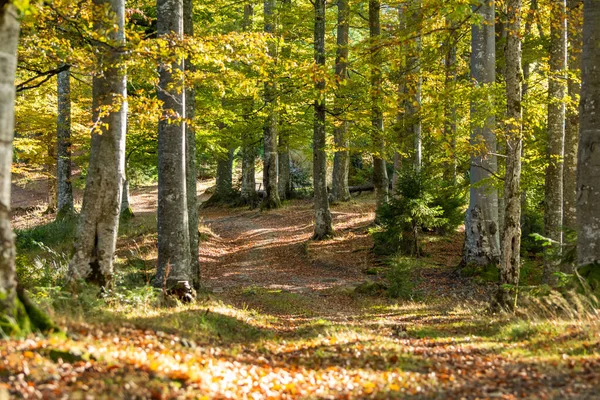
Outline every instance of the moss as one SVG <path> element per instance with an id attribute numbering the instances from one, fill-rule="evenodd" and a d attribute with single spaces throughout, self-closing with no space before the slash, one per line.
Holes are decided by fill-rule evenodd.
<path id="1" fill-rule="evenodd" d="M 121 221 L 128 221 L 135 217 L 135 216 L 131 208 L 132 207 L 128 207 L 122 210 L 121 209 L 120 217 Z"/>

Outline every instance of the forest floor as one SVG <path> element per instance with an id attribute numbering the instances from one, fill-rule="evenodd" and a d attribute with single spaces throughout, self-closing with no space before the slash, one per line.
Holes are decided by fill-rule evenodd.
<path id="1" fill-rule="evenodd" d="M 495 286 L 484 279 L 461 277 L 455 268 L 460 259 L 463 233 L 425 237 L 425 258 L 411 262 L 413 268 L 393 274 L 395 261 L 377 259 L 370 250 L 374 200 L 366 195 L 332 207 L 336 236 L 323 242 L 311 242 L 313 214 L 309 200 L 288 201 L 282 209 L 266 212 L 236 208 L 201 209 L 201 263 L 204 288 L 195 305 L 161 306 L 161 293 L 148 286 L 156 261 L 155 187 L 134 191 L 132 201 L 136 217 L 122 226 L 118 246 L 116 286 L 113 292 L 100 296 L 91 288 L 74 296 L 60 289 L 60 275 L 65 270 L 74 224 L 49 223 L 40 205 L 15 214 L 21 279 L 35 299 L 61 324 L 65 333 L 49 337 L 31 336 L 23 340 L 0 340 L 0 398 L 86 399 L 265 398 L 524 398 L 600 398 L 600 328 L 593 313 L 572 313 L 571 317 L 531 313 L 529 317 L 488 313 L 486 302 Z M 401 299 L 391 299 L 382 288 L 395 283 L 405 290 Z"/>

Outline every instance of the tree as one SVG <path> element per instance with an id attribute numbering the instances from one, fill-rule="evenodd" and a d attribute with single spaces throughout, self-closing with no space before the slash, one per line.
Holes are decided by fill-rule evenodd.
<path id="1" fill-rule="evenodd" d="M 182 282 L 194 282 L 190 261 L 190 246 L 187 198 L 185 103 L 185 91 L 182 73 L 183 58 L 175 53 L 175 59 L 170 60 L 170 65 L 163 60 L 159 68 L 159 78 L 158 97 L 162 104 L 162 114 L 158 126 L 158 266 L 155 285 L 170 290 Z M 183 40 L 183 0 L 157 0 L 157 35 L 167 43 L 167 52 L 174 52 L 176 42 Z"/>
<path id="2" fill-rule="evenodd" d="M 600 214 L 598 205 L 600 201 L 600 153 L 598 149 L 599 144 L 600 110 L 600 63 L 600 23 L 600 3 L 596 0 L 584 0 L 583 46 L 582 61 L 582 79 L 580 113 L 580 130 L 577 169 L 577 220 L 578 224 L 577 239 L 578 267 L 591 266 L 597 273 L 600 263 Z"/>
<path id="3" fill-rule="evenodd" d="M 325 149 L 326 143 L 325 118 L 326 120 L 325 89 L 325 82 L 322 77 L 317 77 L 315 83 L 316 97 L 314 104 L 313 158 L 314 203 L 316 218 L 313 239 L 318 240 L 324 239 L 332 235 L 333 229 L 327 190 L 326 155 Z M 315 18 L 314 27 L 314 54 L 315 64 L 320 67 L 318 73 L 322 73 L 325 63 L 325 0 L 315 0 L 314 5 Z"/>
<path id="4" fill-rule="evenodd" d="M 545 254 L 543 279 L 547 283 L 554 283 L 558 280 L 554 274 L 558 271 L 560 263 L 559 256 L 561 252 L 562 238 L 563 197 L 563 164 L 565 129 L 565 116 L 566 108 L 565 104 L 566 86 L 567 41 L 566 28 L 566 0 L 555 0 L 551 1 L 552 9 L 552 16 L 550 34 L 550 73 L 548 85 L 548 130 L 547 159 L 548 165 L 546 169 L 544 224 L 545 236 L 552 241 Z"/>
<path id="5" fill-rule="evenodd" d="M 580 92 L 582 37 L 582 0 L 569 0 L 568 7 L 568 29 L 569 53 L 568 66 L 569 72 L 567 84 L 569 101 L 567 109 L 565 132 L 563 171 L 563 221 L 562 226 L 573 232 L 577 229 L 576 191 L 577 173 L 576 171 L 579 130 L 579 114 L 578 109 Z"/>
<path id="6" fill-rule="evenodd" d="M 498 262 L 499 255 L 498 199 L 497 191 L 490 183 L 491 178 L 497 171 L 496 148 L 496 139 L 494 133 L 495 118 L 491 110 L 491 96 L 488 92 L 495 79 L 495 54 L 494 1 L 482 1 L 473 7 L 476 14 L 481 17 L 481 22 L 476 22 L 472 25 L 471 44 L 472 49 L 471 58 L 471 75 L 477 90 L 482 93 L 483 99 L 474 100 L 471 104 L 471 116 L 475 121 L 483 114 L 483 124 L 472 126 L 471 135 L 471 145 L 483 148 L 475 150 L 471 157 L 470 179 L 471 185 L 469 207 L 466 214 L 464 264 L 485 265 Z"/>
<path id="7" fill-rule="evenodd" d="M 125 39 L 124 25 L 125 17 L 125 7 L 124 0 L 94 0 L 95 12 L 99 17 L 95 22 L 94 29 L 107 40 L 97 42 L 98 54 L 97 71 L 93 78 L 93 125 L 88 172 L 81 211 L 74 245 L 75 251 L 69 266 L 69 275 L 72 282 L 82 279 L 104 286 L 110 285 L 113 274 L 113 262 L 119 223 L 120 206 L 124 179 L 125 142 L 127 115 L 126 71 L 123 62 Z"/>
<path id="8" fill-rule="evenodd" d="M 74 215 L 73 194 L 71 180 L 71 103 L 70 76 L 70 71 L 68 67 L 57 75 L 58 105 L 57 136 L 57 218 L 69 217 Z"/>
<path id="9" fill-rule="evenodd" d="M 371 75 L 370 82 L 371 118 L 373 145 L 374 150 L 373 157 L 373 180 L 377 205 L 379 207 L 386 203 L 388 199 L 389 185 L 385 157 L 385 150 L 382 101 L 383 92 L 382 85 L 382 79 L 380 50 L 380 44 L 379 42 L 381 33 L 380 18 L 380 4 L 379 0 L 369 0 L 369 19 L 370 45 L 370 63 Z"/>
<path id="10" fill-rule="evenodd" d="M 58 330 L 52 321 L 44 314 L 25 296 L 25 292 L 17 283 L 15 259 L 15 238 L 10 221 L 11 201 L 11 167 L 13 152 L 12 144 L 14 131 L 15 91 L 15 73 L 17 66 L 17 51 L 20 25 L 16 7 L 10 1 L 0 0 L 0 68 L 3 72 L 0 76 L 0 256 L 0 335 L 19 335 L 23 336 L 31 331 L 54 331 Z"/>
<path id="11" fill-rule="evenodd" d="M 347 78 L 348 73 L 349 37 L 349 29 L 350 9 L 348 4 L 348 0 L 338 0 L 337 5 L 338 10 L 337 21 L 337 41 L 335 65 L 335 71 L 337 83 L 337 92 L 335 97 L 334 114 L 337 119 L 334 123 L 334 143 L 335 147 L 332 180 L 332 191 L 331 193 L 333 201 L 348 201 L 350 198 L 348 183 L 349 165 L 350 159 L 349 152 L 348 125 L 343 108 L 344 84 Z"/>
<path id="12" fill-rule="evenodd" d="M 290 143 L 290 128 L 280 119 L 279 136 L 278 159 L 278 191 L 279 195 L 282 200 L 291 198 L 292 194 L 291 168 Z M 282 29 L 284 33 L 289 34 L 290 28 L 290 20 L 292 9 L 292 5 L 291 0 L 282 0 L 282 15 L 281 19 Z M 281 58 L 284 63 L 291 57 L 291 43 L 282 42 Z M 287 89 L 282 84 L 282 90 Z"/>
<path id="13" fill-rule="evenodd" d="M 407 74 L 405 89 L 407 97 L 405 103 L 405 128 L 413 141 L 412 158 L 412 164 L 416 170 L 420 170 L 422 165 L 422 148 L 423 146 L 421 116 L 422 88 L 421 61 L 421 49 L 422 47 L 420 35 L 420 0 L 412 0 L 409 5 L 408 16 L 410 24 L 417 27 L 418 32 L 415 37 L 407 47 L 408 52 L 406 64 Z"/>
<path id="14" fill-rule="evenodd" d="M 506 69 L 506 86 L 507 110 L 505 126 L 506 138 L 506 171 L 504 187 L 505 214 L 505 221 L 503 227 L 500 268 L 500 285 L 497 293 L 496 300 L 501 306 L 511 308 L 515 305 L 515 300 L 511 293 L 504 285 L 518 286 L 519 281 L 521 233 L 521 206 L 520 187 L 522 140 L 522 111 L 521 102 L 522 98 L 521 47 L 520 31 L 521 27 L 521 0 L 509 0 L 506 5 L 507 9 L 507 38 L 505 51 Z"/>
<path id="15" fill-rule="evenodd" d="M 257 199 L 255 171 L 257 152 L 257 146 L 259 139 L 252 129 L 245 131 L 242 135 L 242 146 L 241 150 L 242 156 L 242 170 L 241 193 L 241 198 L 243 203 L 252 207 L 256 205 Z M 244 5 L 244 11 L 242 23 L 242 30 L 251 32 L 253 24 L 254 6 L 249 3 Z M 254 99 L 249 97 L 245 102 L 244 120 L 247 121 L 247 115 L 251 113 L 253 109 Z"/>
<path id="16" fill-rule="evenodd" d="M 17 64 L 17 50 L 19 31 L 19 24 L 15 7 L 3 0 L 0 3 L 0 69 L 5 72 L 0 75 L 0 253 L 3 257 L 0 257 L 0 329 L 4 330 L 7 323 L 11 320 L 15 320 L 19 312 L 18 304 L 15 262 L 15 249 L 14 236 L 10 220 L 12 146 L 14 122 L 14 111 L 15 89 L 14 83 Z"/>
<path id="17" fill-rule="evenodd" d="M 266 197 L 263 203 L 263 207 L 268 209 L 281 207 L 281 203 L 278 191 L 278 176 L 277 172 L 278 164 L 278 154 L 277 150 L 278 144 L 278 118 L 276 106 L 277 102 L 276 94 L 277 88 L 273 77 L 271 76 L 269 81 L 265 82 L 264 97 L 268 114 L 264 126 L 264 159 L 263 182 L 266 193 Z M 264 31 L 268 38 L 268 57 L 274 60 L 276 57 L 276 45 L 274 36 L 275 30 L 275 0 L 264 0 Z"/>
<path id="18" fill-rule="evenodd" d="M 185 93 L 185 116 L 187 121 L 185 125 L 185 155 L 186 185 L 190 249 L 190 263 L 192 283 L 195 288 L 199 288 L 200 284 L 199 245 L 198 222 L 197 185 L 196 146 L 196 139 L 194 125 L 194 121 L 196 105 L 195 97 L 196 95 L 194 85 L 187 85 Z M 184 0 L 183 5 L 183 28 L 185 36 L 189 38 L 194 37 L 193 14 L 193 0 Z M 189 57 L 185 61 L 185 70 L 188 72 L 194 72 L 195 68 Z"/>

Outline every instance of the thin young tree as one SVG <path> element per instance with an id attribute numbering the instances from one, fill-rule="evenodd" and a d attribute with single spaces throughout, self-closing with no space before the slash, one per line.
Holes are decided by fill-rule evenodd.
<path id="1" fill-rule="evenodd" d="M 315 86 L 317 98 L 314 103 L 313 159 L 313 172 L 315 219 L 315 228 L 313 239 L 317 240 L 321 240 L 331 236 L 333 232 L 332 219 L 329 207 L 329 203 L 326 178 L 327 176 L 326 153 L 325 149 L 326 145 L 326 128 L 325 82 L 324 78 L 317 76 Z M 326 60 L 325 55 L 325 0 L 314 0 L 314 7 L 315 16 L 314 27 L 314 56 L 315 64 L 319 67 L 318 74 L 323 73 Z"/>
<path id="2" fill-rule="evenodd" d="M 407 98 L 405 102 L 405 129 L 407 129 L 407 133 L 412 139 L 412 163 L 415 170 L 420 171 L 422 164 L 422 134 L 421 111 L 422 93 L 421 54 L 422 46 L 420 32 L 420 13 L 421 4 L 420 0 L 410 0 L 407 18 L 410 26 L 416 27 L 417 34 L 407 47 L 407 59 L 406 63 L 407 73 L 405 88 Z"/>
<path id="3" fill-rule="evenodd" d="M 522 141 L 522 91 L 521 81 L 522 77 L 521 68 L 521 0 L 510 0 L 506 2 L 507 12 L 507 38 L 505 52 L 506 68 L 505 72 L 506 84 L 507 108 L 505 127 L 506 139 L 506 172 L 504 186 L 505 214 L 504 230 L 502 238 L 500 269 L 500 284 L 496 297 L 498 304 L 506 308 L 512 308 L 515 304 L 515 291 L 507 289 L 504 285 L 510 285 L 516 288 L 519 282 L 521 231 L 520 227 L 521 209 L 520 186 Z"/>
<path id="4" fill-rule="evenodd" d="M 334 112 L 335 118 L 333 135 L 335 148 L 332 178 L 332 191 L 331 193 L 333 201 L 346 201 L 350 200 L 350 196 L 348 182 L 350 161 L 348 131 L 348 122 L 345 117 L 343 95 L 344 97 L 344 84 L 348 76 L 349 34 L 350 11 L 348 0 L 337 0 L 338 13 L 337 18 L 337 41 L 335 65 L 335 71 L 337 82 L 337 92 L 335 97 Z"/>
<path id="5" fill-rule="evenodd" d="M 187 200 L 186 149 L 185 108 L 185 92 L 183 74 L 183 59 L 178 58 L 168 62 L 162 61 L 159 68 L 158 98 L 162 103 L 162 114 L 158 126 L 158 266 L 155 285 L 169 290 L 183 282 L 194 282 L 190 259 L 189 222 Z M 183 40 L 183 0 L 157 0 L 157 35 L 170 43 Z"/>
<path id="6" fill-rule="evenodd" d="M 465 225 L 465 246 L 463 263 L 467 264 L 480 265 L 496 264 L 499 260 L 500 252 L 498 214 L 498 192 L 490 183 L 491 177 L 496 174 L 497 167 L 496 150 L 496 138 L 494 133 L 495 119 L 490 101 L 486 102 L 476 100 L 471 103 L 471 114 L 473 119 L 483 116 L 483 124 L 475 124 L 471 130 L 471 145 L 484 148 L 471 155 L 470 180 L 471 186 L 469 207 L 467 211 Z M 487 91 L 495 80 L 495 29 L 494 25 L 495 13 L 494 1 L 484 0 L 474 5 L 474 12 L 482 19 L 473 23 L 471 41 L 471 75 L 477 90 Z"/>
<path id="7" fill-rule="evenodd" d="M 93 78 L 93 123 L 89 164 L 82 206 L 74 246 L 74 254 L 69 265 L 69 276 L 71 281 L 84 280 L 103 286 L 110 285 L 113 274 L 113 262 L 119 223 L 120 206 L 125 172 L 125 144 L 127 113 L 127 105 L 126 72 L 124 64 L 125 42 L 125 0 L 94 0 L 95 15 L 99 16 L 93 28 L 105 38 L 97 43 L 97 70 Z"/>
<path id="8" fill-rule="evenodd" d="M 373 149 L 373 181 L 375 189 L 376 203 L 378 208 L 388 201 L 389 184 L 385 156 L 385 147 L 382 103 L 383 99 L 381 60 L 381 48 L 379 43 L 381 34 L 380 13 L 380 0 L 369 0 L 370 63 L 370 89 L 371 111 L 371 122 Z"/>
<path id="9" fill-rule="evenodd" d="M 278 159 L 278 192 L 281 200 L 290 199 L 292 195 L 291 164 L 290 131 L 288 124 L 280 120 L 279 132 Z M 289 36 L 291 32 L 290 19 L 293 11 L 291 0 L 282 0 L 281 18 L 282 33 Z M 291 44 L 284 41 L 280 34 L 281 52 L 281 59 L 285 62 L 291 58 Z M 286 87 L 282 83 L 282 90 L 285 91 Z"/>
<path id="10" fill-rule="evenodd" d="M 70 68 L 68 65 L 65 70 L 57 74 L 58 109 L 57 126 L 57 219 L 72 217 L 74 214 L 73 193 L 71 179 L 71 97 L 70 72 Z"/>
<path id="11" fill-rule="evenodd" d="M 551 242 L 545 253 L 543 279 L 545 283 L 555 284 L 557 280 L 555 273 L 559 271 L 562 240 L 563 196 L 563 165 L 565 130 L 566 105 L 565 100 L 567 85 L 566 75 L 567 59 L 567 25 L 566 0 L 552 0 L 551 6 L 552 13 L 550 35 L 550 57 L 549 61 L 550 73 L 548 85 L 548 96 L 547 163 L 545 182 L 545 194 L 544 227 L 545 235 Z"/>
<path id="12" fill-rule="evenodd" d="M 582 61 L 582 79 L 580 113 L 580 129 L 577 170 L 577 239 L 578 267 L 588 266 L 591 272 L 597 272 L 600 267 L 600 205 L 600 153 L 599 149 L 600 133 L 600 67 L 600 45 L 600 3 L 596 0 L 584 0 L 583 46 Z"/>

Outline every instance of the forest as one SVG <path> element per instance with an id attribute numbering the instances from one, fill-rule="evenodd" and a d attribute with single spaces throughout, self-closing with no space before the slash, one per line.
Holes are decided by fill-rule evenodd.
<path id="1" fill-rule="evenodd" d="M 52 399 L 365 399 L 413 398 L 422 399 L 595 399 L 600 391 L 600 0 L 77 0 L 0 0 L 0 399 Z"/>

